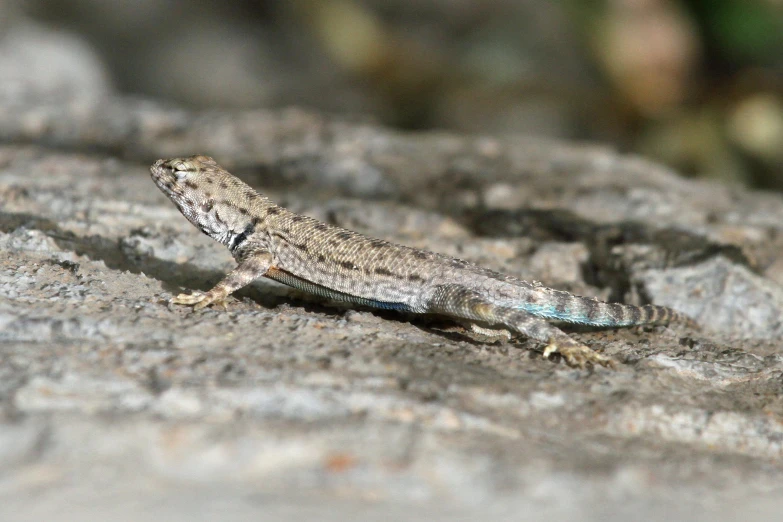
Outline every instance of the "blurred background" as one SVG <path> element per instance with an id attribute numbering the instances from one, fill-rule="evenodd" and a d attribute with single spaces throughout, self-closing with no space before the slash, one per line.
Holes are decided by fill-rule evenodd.
<path id="1" fill-rule="evenodd" d="M 294 106 L 404 129 L 435 129 L 473 133 L 520 133 L 573 140 L 598 141 L 663 162 L 686 174 L 783 191 L 783 0 L 323 0 L 67 0 L 0 0 L 0 87 L 18 97 L 34 96 L 28 83 L 10 81 L 22 74 L 54 79 L 69 75 L 73 96 L 97 97 L 115 92 L 158 99 L 193 108 L 268 108 Z M 37 95 L 58 96 L 62 90 L 44 88 Z"/>

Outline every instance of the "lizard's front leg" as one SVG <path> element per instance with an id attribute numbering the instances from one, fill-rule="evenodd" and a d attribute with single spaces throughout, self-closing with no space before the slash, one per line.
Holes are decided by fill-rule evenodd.
<path id="1" fill-rule="evenodd" d="M 196 291 L 191 294 L 181 294 L 170 300 L 172 304 L 194 305 L 194 310 L 198 310 L 213 304 L 226 308 L 226 297 L 237 290 L 249 284 L 256 279 L 265 275 L 271 266 L 273 258 L 271 253 L 263 252 L 251 256 L 241 261 L 239 265 L 233 270 L 213 288 L 207 292 Z"/>

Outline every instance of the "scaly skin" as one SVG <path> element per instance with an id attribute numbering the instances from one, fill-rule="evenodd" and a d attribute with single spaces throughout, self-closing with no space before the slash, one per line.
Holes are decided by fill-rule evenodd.
<path id="1" fill-rule="evenodd" d="M 369 237 L 291 212 L 277 205 L 217 165 L 213 159 L 204 155 L 157 161 L 151 168 L 152 179 L 191 223 L 215 240 L 227 246 L 238 263 L 237 267 L 208 292 L 198 292 L 176 296 L 171 303 L 193 306 L 196 310 L 212 305 L 224 306 L 229 295 L 260 277 L 266 277 L 321 296 L 358 304 L 417 313 L 434 313 L 476 324 L 478 332 L 494 325 L 545 343 L 544 356 L 559 352 L 569 365 L 580 367 L 595 365 L 614 367 L 614 361 L 577 342 L 546 320 L 550 319 L 590 325 L 613 327 L 665 323 L 676 320 L 691 322 L 688 318 L 669 308 L 652 305 L 638 306 L 604 302 L 567 293 L 492 271 L 466 261 Z"/>

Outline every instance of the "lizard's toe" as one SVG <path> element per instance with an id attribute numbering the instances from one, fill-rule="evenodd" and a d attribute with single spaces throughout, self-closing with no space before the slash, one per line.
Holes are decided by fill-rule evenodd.
<path id="1" fill-rule="evenodd" d="M 616 369 L 616 362 L 611 358 L 601 354 L 584 345 L 575 343 L 567 346 L 559 346 L 555 343 L 551 343 L 544 349 L 544 357 L 547 357 L 553 353 L 560 353 L 563 357 L 569 366 L 583 369 L 590 366 L 595 366 L 599 365 L 607 368 Z"/>
<path id="2" fill-rule="evenodd" d="M 559 347 L 556 343 L 552 342 L 550 342 L 545 348 L 543 353 L 543 357 L 545 358 L 549 358 L 552 354 L 560 352 L 559 351 Z"/>
<path id="3" fill-rule="evenodd" d="M 169 301 L 173 304 L 188 305 L 195 305 L 197 306 L 204 301 L 207 297 L 206 293 L 198 291 L 195 291 L 191 294 L 180 294 Z"/>
<path id="4" fill-rule="evenodd" d="M 205 308 L 211 305 L 215 305 L 221 307 L 225 310 L 227 309 L 227 302 L 224 295 L 223 297 L 215 295 L 211 292 L 205 292 L 195 291 L 191 294 L 181 294 L 170 300 L 170 303 L 184 305 L 193 306 L 193 309 L 197 311 Z"/>
<path id="5" fill-rule="evenodd" d="M 207 294 L 203 300 L 199 302 L 194 306 L 194 310 L 200 310 L 208 306 L 212 305 L 217 306 L 223 309 L 224 311 L 228 309 L 227 302 L 225 298 L 212 298 Z"/>

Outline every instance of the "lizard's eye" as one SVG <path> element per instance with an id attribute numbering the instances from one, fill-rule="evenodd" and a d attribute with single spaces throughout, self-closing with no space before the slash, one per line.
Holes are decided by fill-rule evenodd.
<path id="1" fill-rule="evenodd" d="M 171 164 L 172 171 L 180 180 L 186 177 L 191 170 L 188 164 L 182 161 L 176 161 Z"/>

